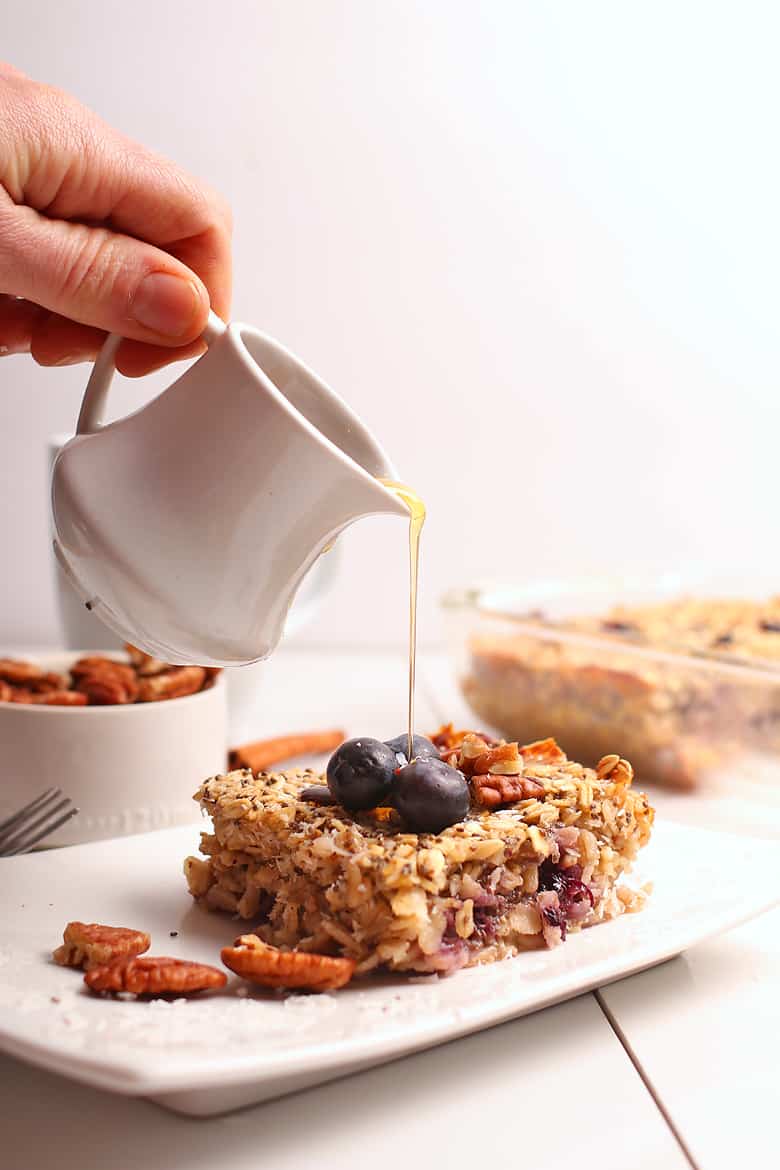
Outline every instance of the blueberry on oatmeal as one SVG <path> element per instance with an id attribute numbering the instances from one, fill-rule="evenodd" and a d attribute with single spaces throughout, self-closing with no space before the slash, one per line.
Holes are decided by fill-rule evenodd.
<path id="1" fill-rule="evenodd" d="M 437 833 L 465 818 L 470 808 L 470 795 L 468 783 L 462 773 L 439 759 L 420 758 L 397 770 L 394 788 L 394 804 L 408 829 L 416 833 Z"/>
<path id="2" fill-rule="evenodd" d="M 413 760 L 425 758 L 440 759 L 439 749 L 426 737 L 419 735 L 413 735 Z M 398 760 L 398 764 L 402 766 L 410 762 L 408 755 L 408 733 L 403 733 L 385 742 L 395 754 Z"/>
<path id="3" fill-rule="evenodd" d="M 395 753 L 388 745 L 375 739 L 365 737 L 348 740 L 339 747 L 329 760 L 327 767 L 327 785 L 336 801 L 346 809 L 356 811 L 377 807 L 388 797 L 398 765 Z"/>
<path id="4" fill-rule="evenodd" d="M 301 799 L 320 805 L 331 805 L 336 803 L 334 796 L 330 789 L 327 785 L 319 784 L 314 784 L 303 789 L 301 793 Z"/>

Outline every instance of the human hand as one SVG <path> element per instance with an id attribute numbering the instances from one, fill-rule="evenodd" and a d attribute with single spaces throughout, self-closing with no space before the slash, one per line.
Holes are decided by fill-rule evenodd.
<path id="1" fill-rule="evenodd" d="M 124 336 L 115 361 L 119 371 L 132 377 L 198 352 L 210 305 L 221 318 L 228 319 L 231 291 L 231 213 L 221 197 L 171 163 L 121 135 L 69 95 L 29 79 L 11 67 L 0 63 L 0 353 L 30 353 L 42 366 L 64 365 L 93 359 L 109 331 Z"/>

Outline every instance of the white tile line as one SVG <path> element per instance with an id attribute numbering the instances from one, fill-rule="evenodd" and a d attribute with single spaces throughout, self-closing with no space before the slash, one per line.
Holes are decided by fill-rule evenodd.
<path id="1" fill-rule="evenodd" d="M 692 1170 L 701 1170 L 682 1134 L 670 1114 L 665 1104 L 631 1045 L 626 1035 L 604 1000 L 601 990 L 598 989 L 592 993 L 605 1018 L 656 1106 Z"/>

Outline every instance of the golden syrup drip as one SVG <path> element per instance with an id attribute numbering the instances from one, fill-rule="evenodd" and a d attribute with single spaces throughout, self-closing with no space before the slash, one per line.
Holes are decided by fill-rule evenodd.
<path id="1" fill-rule="evenodd" d="M 385 479 L 379 479 L 381 483 L 406 505 L 410 515 L 409 538 L 409 662 L 408 689 L 408 748 L 407 757 L 410 763 L 413 757 L 414 707 L 416 672 L 416 642 L 419 548 L 421 531 L 426 517 L 425 506 L 417 494 L 406 485 Z"/>

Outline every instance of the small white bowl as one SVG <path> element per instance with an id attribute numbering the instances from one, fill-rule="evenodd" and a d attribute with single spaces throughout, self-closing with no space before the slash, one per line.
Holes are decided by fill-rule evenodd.
<path id="1" fill-rule="evenodd" d="M 227 717 L 225 677 L 220 675 L 210 688 L 190 696 L 156 702 L 109 706 L 61 707 L 0 702 L 0 821 L 50 787 L 59 787 L 79 807 L 79 814 L 43 844 L 67 845 L 144 832 L 197 820 L 200 814 L 192 796 L 203 779 L 226 769 Z M 30 656 L 43 669 L 64 671 L 82 655 L 81 651 Z"/>

